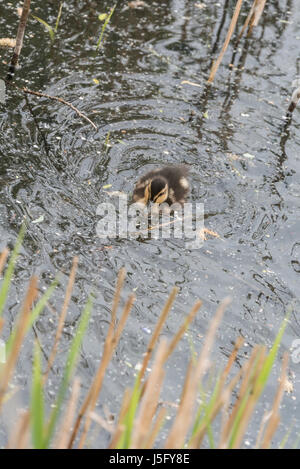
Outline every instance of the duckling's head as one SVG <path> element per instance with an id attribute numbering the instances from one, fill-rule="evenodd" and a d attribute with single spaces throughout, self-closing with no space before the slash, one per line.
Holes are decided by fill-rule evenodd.
<path id="1" fill-rule="evenodd" d="M 146 201 L 153 201 L 154 203 L 161 204 L 167 200 L 168 196 L 169 189 L 167 180 L 164 177 L 160 176 L 156 176 L 149 182 L 145 189 L 145 197 Z"/>

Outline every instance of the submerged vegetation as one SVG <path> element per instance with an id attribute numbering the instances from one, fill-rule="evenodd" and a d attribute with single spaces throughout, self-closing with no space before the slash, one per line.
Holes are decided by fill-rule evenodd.
<path id="1" fill-rule="evenodd" d="M 161 401 L 165 372 L 170 357 L 200 309 L 202 302 L 198 300 L 170 342 L 159 339 L 167 317 L 176 298 L 177 288 L 173 289 L 163 309 L 135 377 L 132 372 L 133 388 L 125 390 L 121 406 L 117 412 L 118 402 L 112 411 L 119 415 L 111 422 L 97 408 L 101 402 L 101 390 L 109 364 L 118 345 L 135 298 L 133 294 L 129 296 L 118 319 L 118 312 L 126 270 L 121 269 L 117 281 L 111 312 L 111 317 L 98 368 L 86 395 L 82 396 L 80 390 L 80 377 L 76 375 L 81 347 L 92 310 L 92 295 L 88 300 L 83 310 L 65 360 L 65 364 L 57 394 L 50 403 L 46 400 L 49 375 L 52 371 L 62 334 L 75 277 L 78 261 L 75 257 L 69 279 L 53 345 L 46 360 L 42 355 L 39 342 L 35 341 L 32 352 L 32 373 L 30 399 L 26 409 L 15 409 L 14 427 L 7 441 L 7 448 L 64 448 L 85 447 L 91 426 L 99 426 L 110 434 L 110 448 L 150 448 L 154 447 L 177 448 L 198 448 L 204 445 L 213 448 L 238 448 L 243 446 L 246 431 L 258 401 L 268 381 L 288 319 L 283 322 L 271 349 L 258 345 L 254 347 L 250 356 L 236 373 L 233 369 L 237 355 L 244 342 L 242 338 L 238 338 L 225 366 L 219 371 L 212 387 L 207 384 L 207 379 L 215 370 L 210 355 L 216 333 L 230 299 L 225 299 L 220 305 L 209 327 L 200 353 L 194 353 L 187 368 L 180 396 L 171 406 Z M 38 295 L 38 278 L 31 277 L 22 307 L 11 332 L 6 340 L 6 360 L 0 367 L 0 414 L 13 398 L 10 383 L 17 382 L 14 373 L 23 343 L 29 340 L 33 325 L 46 306 L 59 282 L 57 277 L 42 296 Z M 270 410 L 262 417 L 256 447 L 269 448 L 279 423 L 279 407 L 285 388 L 287 368 L 287 355 L 284 355 L 279 385 Z M 4 273 L 0 293 L 1 331 L 5 323 L 5 305 L 13 279 L 14 270 L 24 235 L 23 226 Z M 7 249 L 0 255 L 0 274 L 4 269 L 9 253 Z M 214 425 L 220 418 L 222 423 Z M 93 445 L 97 446 L 97 441 L 93 441 Z"/>

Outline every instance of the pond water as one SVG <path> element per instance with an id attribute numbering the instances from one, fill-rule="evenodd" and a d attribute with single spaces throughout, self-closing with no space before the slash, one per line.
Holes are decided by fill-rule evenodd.
<path id="1" fill-rule="evenodd" d="M 101 29 L 98 15 L 109 11 L 112 2 L 77 1 L 64 4 L 60 25 L 53 44 L 45 28 L 31 17 L 28 23 L 15 84 L 64 98 L 85 113 L 97 125 L 97 130 L 63 104 L 9 90 L 5 104 L 0 106 L 0 249 L 15 242 L 22 220 L 27 217 L 28 227 L 5 314 L 7 329 L 13 323 L 30 276 L 35 273 L 40 277 L 41 292 L 48 285 L 58 271 L 62 271 L 62 283 L 50 304 L 59 311 L 74 255 L 79 256 L 79 266 L 59 355 L 50 378 L 49 402 L 56 391 L 67 351 L 80 314 L 89 294 L 95 294 L 92 318 L 81 352 L 79 370 L 85 390 L 98 365 L 109 318 L 117 273 L 123 265 L 127 272 L 122 304 L 134 288 L 136 301 L 105 382 L 99 405 L 99 413 L 104 403 L 112 413 L 117 412 L 124 388 L 133 384 L 135 364 L 140 361 L 167 296 L 175 284 L 179 292 L 163 332 L 169 339 L 176 332 L 184 317 L 199 297 L 204 304 L 168 366 L 163 398 L 168 402 L 177 399 L 192 347 L 199 351 L 207 327 L 220 301 L 228 294 L 233 298 L 217 336 L 213 357 L 217 364 L 224 364 L 238 335 L 245 337 L 246 346 L 241 349 L 236 364 L 237 369 L 256 343 L 271 345 L 288 308 L 292 309 L 291 320 L 285 333 L 275 369 L 247 437 L 250 446 L 256 441 L 255 425 L 273 400 L 283 351 L 291 349 L 294 340 L 299 338 L 300 214 L 300 117 L 297 108 L 290 126 L 286 127 L 284 118 L 292 90 L 292 83 L 299 75 L 300 13 L 296 0 L 269 0 L 262 19 L 250 39 L 241 41 L 235 53 L 231 43 L 210 89 L 206 84 L 212 62 L 222 47 L 232 15 L 235 1 L 146 0 L 141 8 L 130 8 L 127 1 L 119 2 L 105 35 L 100 51 L 94 52 Z M 136 181 L 145 171 L 162 165 L 184 163 L 189 167 L 192 190 L 190 201 L 204 203 L 205 227 L 218 233 L 220 238 L 209 236 L 201 249 L 188 250 L 181 239 L 119 239 L 101 240 L 96 233 L 98 204 L 111 200 L 106 191 L 131 193 Z M 294 392 L 285 395 L 281 410 L 281 422 L 274 444 L 278 444 L 292 427 L 288 444 L 293 445 L 299 432 L 300 365 L 291 360 L 289 366 Z M 54 313 L 48 307 L 37 322 L 35 332 L 47 357 L 55 332 Z M 23 351 L 17 367 L 18 381 L 24 389 L 24 403 L 30 384 L 33 334 Z M 0 37 L 15 37 L 18 21 L 15 5 L 1 3 Z M 54 26 L 58 8 L 58 1 L 33 2 L 34 13 Z M 5 77 L 11 52 L 0 49 L 0 77 Z M 107 445 L 108 435 L 103 432 L 90 444 L 100 448 Z M 244 2 L 239 27 L 249 11 L 251 2 Z"/>

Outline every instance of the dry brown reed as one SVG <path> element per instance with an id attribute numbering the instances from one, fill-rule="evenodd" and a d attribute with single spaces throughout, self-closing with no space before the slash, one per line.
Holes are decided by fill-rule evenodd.
<path id="1" fill-rule="evenodd" d="M 30 422 L 30 411 L 23 411 L 17 422 L 14 427 L 9 440 L 7 447 L 7 449 L 27 449 L 29 446 L 30 434 L 29 430 Z"/>
<path id="2" fill-rule="evenodd" d="M 191 324 L 202 305 L 202 301 L 198 300 L 195 304 L 190 312 L 184 321 L 182 325 L 175 336 L 173 338 L 166 351 L 166 354 L 164 358 L 164 362 L 166 362 L 170 355 L 172 354 L 176 347 L 178 343 L 179 342 L 189 326 Z"/>
<path id="3" fill-rule="evenodd" d="M 284 389 L 287 376 L 288 356 L 287 352 L 285 352 L 282 363 L 282 370 L 280 379 L 280 383 L 275 397 L 270 414 L 269 422 L 266 428 L 263 441 L 260 447 L 263 449 L 269 448 L 273 437 L 278 426 L 280 421 L 279 410 L 280 404 L 282 400 L 284 393 Z"/>
<path id="4" fill-rule="evenodd" d="M 19 57 L 23 44 L 23 40 L 26 26 L 29 13 L 30 9 L 30 0 L 24 0 L 21 17 L 20 18 L 17 34 L 16 39 L 16 44 L 14 52 L 11 60 L 10 69 L 10 74 L 13 74 L 18 63 Z"/>
<path id="5" fill-rule="evenodd" d="M 126 301 L 119 320 L 117 314 L 125 278 L 125 269 L 120 270 L 112 303 L 111 318 L 99 366 L 79 412 L 77 406 L 80 396 L 80 388 L 79 379 L 75 378 L 70 396 L 59 427 L 54 436 L 54 448 L 73 448 L 77 437 L 79 438 L 78 448 L 84 448 L 92 421 L 106 430 L 111 436 L 110 448 L 152 448 L 156 443 L 157 437 L 167 415 L 167 410 L 159 399 L 163 388 L 165 372 L 165 365 L 197 313 L 202 303 L 198 300 L 168 344 L 165 339 L 159 340 L 165 322 L 174 302 L 177 292 L 177 287 L 171 291 L 151 337 L 133 390 L 125 390 L 121 407 L 116 423 L 112 424 L 96 413 L 95 409 L 109 363 L 122 335 L 127 319 L 135 298 L 132 293 Z M 225 366 L 216 381 L 215 388 L 208 404 L 203 399 L 199 406 L 199 390 L 204 397 L 205 378 L 211 366 L 210 356 L 216 333 L 225 310 L 230 303 L 230 298 L 226 298 L 219 306 L 211 322 L 198 358 L 191 360 L 188 365 L 179 403 L 173 406 L 176 411 L 164 444 L 164 448 L 199 448 L 211 430 L 213 421 L 220 415 L 221 423 L 218 433 L 218 448 L 238 448 L 242 446 L 245 433 L 265 382 L 266 366 L 269 368 L 270 360 L 265 346 L 255 346 L 249 358 L 243 364 L 236 374 L 231 371 L 244 341 L 238 338 Z M 1 370 L 0 383 L 0 409 L 4 399 L 28 325 L 33 304 L 37 296 L 37 280 L 34 276 L 30 282 L 23 306 L 16 324 L 15 333 L 7 361 Z M 287 377 L 287 356 L 285 353 L 279 386 L 269 413 L 263 417 L 257 440 L 257 447 L 269 448 L 279 423 L 279 411 Z M 31 444 L 31 425 L 33 406 L 30 410 L 22 413 L 9 439 L 7 448 L 28 448 Z M 60 339 L 75 279 L 77 259 L 75 259 L 71 271 L 59 320 L 54 343 L 48 362 L 47 371 L 51 368 Z M 8 251 L 0 256 L 0 265 L 4 266 Z M 150 368 L 149 364 L 156 348 L 155 354 Z M 200 409 L 205 410 L 203 419 Z M 3 324 L 1 319 L 0 332 Z"/>
<path id="6" fill-rule="evenodd" d="M 56 355 L 58 344 L 60 340 L 64 325 L 68 307 L 71 299 L 71 296 L 75 279 L 76 272 L 78 264 L 78 258 L 76 255 L 73 260 L 72 268 L 70 273 L 65 295 L 63 306 L 60 315 L 53 347 L 48 360 L 47 367 L 44 377 L 44 385 L 48 377 L 49 372 L 51 369 Z"/>
<path id="7" fill-rule="evenodd" d="M 191 438 L 189 444 L 189 448 L 199 448 L 205 435 L 207 428 L 214 420 L 220 411 L 223 410 L 223 422 L 221 428 L 224 428 L 228 415 L 226 414 L 226 410 L 229 404 L 229 400 L 232 394 L 233 390 L 240 379 L 242 374 L 241 370 L 231 381 L 225 388 L 225 383 L 238 352 L 244 341 L 242 338 L 238 338 L 236 342 L 233 350 L 229 357 L 229 358 L 224 370 L 221 375 L 214 404 L 210 411 L 209 419 L 205 422 L 205 421 L 200 425 L 195 433 Z"/>
<path id="8" fill-rule="evenodd" d="M 33 303 L 37 297 L 37 286 L 38 280 L 35 276 L 31 278 L 21 313 L 19 317 L 16 329 L 16 333 L 13 346 L 11 351 L 8 356 L 0 377 L 0 410 L 3 403 L 3 399 L 8 385 L 16 364 L 19 354 L 20 350 L 26 331 L 28 323 L 29 323 L 30 313 Z"/>
<path id="9" fill-rule="evenodd" d="M 106 369 L 112 357 L 113 352 L 118 344 L 122 332 L 132 307 L 135 300 L 135 295 L 131 294 L 128 299 L 123 310 L 118 326 L 112 338 L 107 344 L 107 349 L 103 356 L 103 366 L 100 365 L 99 369 L 99 373 L 96 378 L 91 388 L 92 390 L 90 400 L 88 404 L 86 420 L 84 426 L 84 427 L 79 443 L 78 447 L 81 448 L 83 447 L 91 422 L 90 414 L 95 408 L 105 375 Z"/>
<path id="10" fill-rule="evenodd" d="M 131 390 L 127 389 L 126 389 L 124 393 L 122 402 L 119 414 L 118 422 L 116 426 L 115 432 L 113 434 L 109 445 L 109 449 L 112 449 L 117 448 L 118 442 L 119 441 L 121 437 L 125 427 L 123 422 L 129 407 L 132 394 Z"/>
<path id="11" fill-rule="evenodd" d="M 210 353 L 216 332 L 226 308 L 230 304 L 231 300 L 230 298 L 226 298 L 220 305 L 217 310 L 215 316 L 211 322 L 202 350 L 195 366 L 191 363 L 189 367 L 179 409 L 178 410 L 171 429 L 169 433 L 165 444 L 165 448 L 182 448 L 188 432 L 190 428 L 193 416 L 194 408 L 197 396 L 198 386 L 209 365 L 209 359 Z"/>
<path id="12" fill-rule="evenodd" d="M 257 26 L 260 19 L 264 10 L 266 4 L 266 0 L 254 0 L 253 3 L 236 41 L 235 46 L 236 47 L 248 27 L 248 31 L 247 35 L 250 36 L 254 27 Z M 222 48 L 220 53 L 217 59 L 214 63 L 211 69 L 210 75 L 208 79 L 208 84 L 211 84 L 213 81 L 220 64 L 227 49 L 230 41 L 235 29 L 242 4 L 242 0 L 238 0 L 234 11 L 228 31 Z"/>
<path id="13" fill-rule="evenodd" d="M 161 332 L 163 326 L 177 294 L 178 292 L 178 288 L 174 287 L 164 307 L 157 323 L 146 352 L 139 375 L 139 380 L 140 382 L 143 378 L 150 359 L 156 343 Z"/>
<path id="14" fill-rule="evenodd" d="M 132 436 L 131 448 L 144 448 L 145 444 L 149 437 L 149 430 L 151 430 L 152 424 L 158 406 L 159 398 L 164 376 L 164 370 L 163 366 L 167 352 L 167 344 L 166 340 L 162 340 L 159 345 L 154 361 L 151 372 L 147 381 L 147 385 L 140 402 L 138 414 L 135 420 L 134 430 Z"/>
<path id="15" fill-rule="evenodd" d="M 56 441 L 55 448 L 60 449 L 67 449 L 69 440 L 69 436 L 71 432 L 73 423 L 76 413 L 76 407 L 78 402 L 80 391 L 80 381 L 78 377 L 75 377 L 70 398 L 67 407 L 64 417 L 62 421 L 61 427 L 57 434 L 58 436 Z"/>
<path id="16" fill-rule="evenodd" d="M 80 426 L 82 420 L 87 413 L 87 415 L 83 431 L 79 443 L 79 447 L 83 446 L 91 420 L 87 412 L 93 412 L 97 399 L 100 392 L 107 367 L 111 359 L 114 350 L 117 345 L 135 298 L 132 294 L 126 303 L 117 329 L 115 331 L 117 309 L 119 304 L 122 289 L 125 277 L 125 269 L 121 269 L 118 277 L 112 308 L 111 319 L 104 346 L 103 355 L 92 385 L 86 397 L 77 417 L 69 442 L 68 447 L 72 447 Z"/>

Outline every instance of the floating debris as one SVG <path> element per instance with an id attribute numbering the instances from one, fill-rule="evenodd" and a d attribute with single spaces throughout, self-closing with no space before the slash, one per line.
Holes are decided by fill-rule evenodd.
<path id="1" fill-rule="evenodd" d="M 199 87 L 203 86 L 197 83 L 193 82 L 192 82 L 188 80 L 185 80 L 181 81 L 182 86 L 184 84 L 185 84 L 198 87 Z"/>
<path id="2" fill-rule="evenodd" d="M 251 154 L 246 152 L 246 153 L 243 154 L 244 157 L 250 159 L 254 159 L 255 157 L 255 156 Z"/>
<path id="3" fill-rule="evenodd" d="M 149 7 L 144 1 L 140 0 L 136 0 L 132 1 L 128 3 L 128 7 L 134 9 L 140 9 L 145 7 Z"/>
<path id="4" fill-rule="evenodd" d="M 14 48 L 16 44 L 16 40 L 11 38 L 0 38 L 0 47 L 3 47 Z"/>
<path id="5" fill-rule="evenodd" d="M 41 216 L 31 222 L 35 224 L 40 223 L 44 221 L 44 215 L 41 215 Z"/>
<path id="6" fill-rule="evenodd" d="M 111 197 L 115 196 L 120 197 L 127 197 L 127 194 L 125 192 L 117 191 L 105 191 L 107 190 L 103 191 Z"/>
<path id="7" fill-rule="evenodd" d="M 209 235 L 215 237 L 219 239 L 222 239 L 220 235 L 216 232 L 208 229 L 207 228 L 203 228 L 203 229 L 199 231 L 198 235 L 200 239 L 205 240 L 203 241 L 207 240 L 207 235 Z"/>

